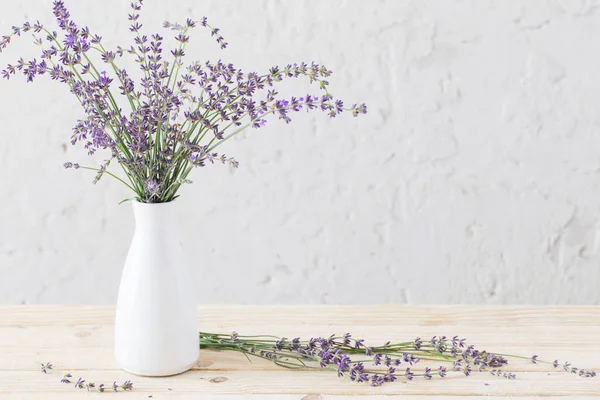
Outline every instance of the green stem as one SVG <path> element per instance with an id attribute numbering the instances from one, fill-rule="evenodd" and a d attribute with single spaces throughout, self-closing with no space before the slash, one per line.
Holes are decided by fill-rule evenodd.
<path id="1" fill-rule="evenodd" d="M 134 192 L 136 192 L 132 187 L 123 180 L 117 176 L 110 172 L 106 170 L 104 170 L 103 173 L 106 173 L 112 177 L 116 179 L 125 185 Z M 83 166 L 79 166 L 79 168 L 84 169 L 96 171 L 98 172 L 102 170 L 95 168 Z"/>

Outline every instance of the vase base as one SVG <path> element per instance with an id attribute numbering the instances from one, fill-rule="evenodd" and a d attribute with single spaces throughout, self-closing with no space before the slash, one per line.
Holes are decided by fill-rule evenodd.
<path id="1" fill-rule="evenodd" d="M 120 367 L 124 371 L 135 375 L 147 377 L 165 377 L 177 375 L 181 374 L 190 370 L 196 365 L 196 361 L 191 364 L 181 368 L 176 368 L 167 370 L 157 371 L 149 371 L 133 369 L 132 368 Z"/>

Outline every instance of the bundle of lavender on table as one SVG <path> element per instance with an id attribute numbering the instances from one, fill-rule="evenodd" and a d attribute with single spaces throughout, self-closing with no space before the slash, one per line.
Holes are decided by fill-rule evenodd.
<path id="1" fill-rule="evenodd" d="M 540 360 L 536 355 L 529 357 L 496 353 L 478 349 L 455 336 L 450 339 L 444 336 L 435 336 L 428 340 L 417 338 L 411 341 L 396 343 L 388 342 L 380 346 L 371 346 L 361 339 L 355 339 L 349 333 L 342 336 L 317 337 L 306 340 L 295 338 L 290 340 L 269 335 L 241 336 L 235 332 L 231 334 L 205 333 L 200 331 L 200 348 L 221 351 L 231 351 L 243 353 L 250 361 L 252 357 L 268 360 L 283 368 L 303 370 L 328 370 L 337 373 L 337 377 L 345 377 L 354 382 L 378 386 L 398 380 L 429 380 L 454 374 L 468 377 L 472 374 L 483 373 L 510 380 L 517 379 L 517 375 L 510 369 L 509 359 L 525 359 L 535 364 L 539 363 L 552 365 L 556 369 L 584 378 L 596 377 L 596 372 L 571 366 L 569 362 L 549 361 Z M 60 382 L 70 384 L 75 382 L 75 388 L 98 391 L 113 390 L 132 390 L 133 384 L 129 381 L 119 385 L 115 382 L 111 385 L 97 385 L 82 378 L 71 381 L 72 374 L 66 374 Z M 42 372 L 46 373 L 53 365 L 45 362 L 42 366 Z"/>
<path id="2" fill-rule="evenodd" d="M 82 143 L 90 155 L 99 150 L 108 150 L 108 158 L 97 168 L 70 162 L 65 163 L 66 168 L 82 168 L 97 171 L 94 184 L 105 174 L 117 179 L 135 193 L 133 199 L 148 203 L 168 202 L 176 198 L 181 185 L 192 182 L 187 178 L 192 168 L 218 162 L 237 167 L 239 163 L 233 158 L 216 152 L 217 147 L 247 128 L 261 128 L 267 124 L 269 116 L 275 116 L 289 124 L 293 112 L 320 110 L 332 118 L 347 110 L 354 116 L 366 113 L 366 104 L 356 104 L 346 108 L 342 100 L 334 98 L 328 90 L 328 77 L 333 73 L 323 65 L 304 62 L 272 67 L 267 73 L 247 72 L 222 62 L 193 62 L 184 67 L 183 61 L 191 30 L 198 25 L 208 28 L 220 47 L 225 50 L 227 44 L 217 28 L 212 28 L 204 17 L 198 22 L 189 19 L 183 24 L 165 22 L 164 27 L 175 32 L 176 47 L 170 50 L 171 61 L 163 59 L 164 39 L 158 32 L 149 36 L 143 33 L 140 15 L 143 0 L 131 3 L 132 10 L 128 17 L 135 45 L 106 49 L 101 36 L 74 22 L 62 1 L 55 0 L 53 10 L 61 34 L 46 28 L 39 21 L 12 27 L 12 33 L 0 38 L 0 53 L 15 38 L 27 33 L 32 34 L 36 45 L 40 47 L 40 58 L 27 61 L 21 59 L 2 70 L 2 76 L 8 79 L 20 70 L 30 82 L 42 74 L 67 85 L 83 106 L 86 117 L 78 121 L 73 130 L 71 144 Z M 279 96 L 276 86 L 286 79 L 305 77 L 309 82 L 317 84 L 321 92 L 284 98 Z M 141 69 L 141 81 L 136 84 L 128 71 L 117 66 L 119 59 L 127 55 L 132 56 Z M 121 177 L 108 169 L 115 161 L 122 170 Z"/>
<path id="3" fill-rule="evenodd" d="M 473 373 L 485 373 L 508 379 L 516 379 L 516 374 L 510 371 L 509 358 L 528 359 L 534 364 L 544 363 L 581 377 L 596 377 L 595 371 L 572 367 L 569 362 L 560 363 L 557 359 L 552 362 L 541 360 L 535 355 L 528 357 L 495 353 L 477 349 L 456 336 L 450 339 L 445 336 L 435 336 L 428 340 L 423 340 L 418 337 L 412 341 L 396 343 L 388 342 L 381 346 L 371 346 L 361 339 L 355 339 L 348 333 L 342 336 L 321 337 L 303 341 L 298 338 L 290 340 L 273 336 L 241 336 L 234 332 L 230 335 L 206 333 L 200 332 L 200 348 L 205 349 L 238 351 L 245 355 L 269 360 L 281 367 L 297 369 L 325 369 L 335 371 L 339 377 L 346 377 L 355 382 L 364 382 L 377 386 L 400 379 L 411 380 L 418 378 L 429 380 L 435 377 L 443 378 L 448 374 L 460 374 L 468 377 Z M 427 364 L 418 371 L 413 371 L 413 366 L 422 363 Z"/>

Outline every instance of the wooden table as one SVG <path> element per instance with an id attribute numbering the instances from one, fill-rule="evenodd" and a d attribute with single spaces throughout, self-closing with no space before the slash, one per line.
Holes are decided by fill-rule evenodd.
<path id="1" fill-rule="evenodd" d="M 203 351 L 195 369 L 182 375 L 164 378 L 141 378 L 118 370 L 112 357 L 114 307 L 30 306 L 0 306 L 0 399 L 77 399 L 101 394 L 90 393 L 59 383 L 63 371 L 71 371 L 74 376 L 107 383 L 129 379 L 134 382 L 134 391 L 119 394 L 122 398 L 135 399 L 193 398 L 207 400 L 257 399 L 264 400 L 337 400 L 357 395 L 360 400 L 389 398 L 420 399 L 435 396 L 446 399 L 483 398 L 575 396 L 581 398 L 600 396 L 600 378 L 580 378 L 552 368 L 527 362 L 517 362 L 511 367 L 518 373 L 515 381 L 475 372 L 470 378 L 458 375 L 426 381 L 422 378 L 409 382 L 402 380 L 376 388 L 351 382 L 328 371 L 290 371 L 256 359 L 251 365 L 243 355 L 224 352 Z M 202 331 L 229 333 L 234 330 L 242 334 L 272 334 L 305 338 L 350 332 L 373 343 L 382 344 L 387 340 L 406 341 L 418 336 L 428 338 L 434 335 L 461 336 L 479 348 L 495 352 L 527 355 L 538 354 L 540 358 L 567 360 L 579 367 L 600 370 L 600 306 L 535 307 L 511 306 L 201 306 L 198 312 Z M 54 363 L 56 372 L 46 375 L 40 372 L 39 363 L 48 361 Z"/>

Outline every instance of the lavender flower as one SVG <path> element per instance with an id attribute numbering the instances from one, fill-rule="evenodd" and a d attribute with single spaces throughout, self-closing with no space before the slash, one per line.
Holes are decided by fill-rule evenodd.
<path id="1" fill-rule="evenodd" d="M 41 372 L 45 374 L 46 374 L 48 370 L 52 370 L 53 366 L 50 362 L 46 362 L 48 363 L 41 363 Z"/>
<path id="2" fill-rule="evenodd" d="M 424 378 L 427 380 L 431 380 L 432 377 L 431 372 L 431 368 L 427 367 L 426 366 L 424 374 Z"/>
<path id="3" fill-rule="evenodd" d="M 420 350 L 421 346 L 422 346 L 422 342 L 419 336 L 414 340 L 413 345 L 414 349 L 416 350 Z"/>
<path id="4" fill-rule="evenodd" d="M 146 198 L 147 202 L 152 202 L 151 199 L 159 194 L 160 190 L 160 185 L 157 181 L 153 179 L 150 179 L 145 182 L 144 186 L 146 195 Z"/>
<path id="5" fill-rule="evenodd" d="M 537 355 L 533 355 L 531 358 L 531 362 L 534 364 L 538 364 L 537 363 L 538 356 Z"/>
<path id="6" fill-rule="evenodd" d="M 259 129 L 265 127 L 272 117 L 290 124 L 296 112 L 320 110 L 333 119 L 348 110 L 354 117 L 365 114 L 367 109 L 365 104 L 355 104 L 348 108 L 329 92 L 329 78 L 333 72 L 318 63 L 297 63 L 273 67 L 263 74 L 252 71 L 246 73 L 232 65 L 221 61 L 184 63 L 185 50 L 191 39 L 191 31 L 197 27 L 207 28 L 218 45 L 223 49 L 228 46 L 219 29 L 211 26 L 205 17 L 196 22 L 188 18 L 183 24 L 166 22 L 162 26 L 173 31 L 177 44 L 175 48 L 165 49 L 162 36 L 158 32 L 148 36 L 141 33 L 143 0 L 133 1 L 128 18 L 133 44 L 110 49 L 103 45 L 102 36 L 73 21 L 63 1 L 54 0 L 53 13 L 60 33 L 48 29 L 38 22 L 14 26 L 9 34 L 0 38 L 0 53 L 16 38 L 25 33 L 34 33 L 34 44 L 40 48 L 40 57 L 28 61 L 21 59 L 6 66 L 0 73 L 6 80 L 21 72 L 29 83 L 44 75 L 66 85 L 81 103 L 84 113 L 74 126 L 71 141 L 73 145 L 81 144 L 90 155 L 102 150 L 110 155 L 100 167 L 80 167 L 96 171 L 95 184 L 105 175 L 117 179 L 135 193 L 136 200 L 144 202 L 165 202 L 173 200 L 194 167 L 202 167 L 219 161 L 236 168 L 239 164 L 234 158 L 215 152 L 216 148 L 247 128 Z M 286 80 L 306 78 L 310 84 L 315 84 L 319 92 L 285 98 L 280 97 L 275 87 Z M 142 77 L 135 83 L 129 72 L 117 65 L 124 56 L 131 56 L 140 68 Z M 112 159 L 123 169 L 123 175 L 119 177 L 108 169 Z M 89 52 L 97 52 L 105 67 L 99 68 L 89 56 Z M 65 168 L 80 168 L 78 163 L 66 162 Z M 121 95 L 127 107 L 121 108 L 117 99 Z"/>
<path id="7" fill-rule="evenodd" d="M 68 373 L 66 374 L 65 374 L 61 380 L 61 383 L 69 384 L 72 382 L 67 378 L 71 378 L 72 376 L 72 374 Z"/>

